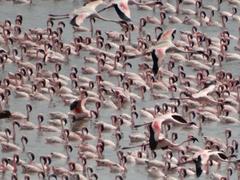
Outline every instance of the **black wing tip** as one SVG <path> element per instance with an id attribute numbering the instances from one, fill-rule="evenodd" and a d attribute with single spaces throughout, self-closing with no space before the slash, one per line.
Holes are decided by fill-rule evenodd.
<path id="1" fill-rule="evenodd" d="M 118 15 L 122 20 L 130 22 L 128 21 L 131 21 L 131 19 L 124 14 L 120 9 L 117 4 L 114 4 L 114 7 Z"/>
<path id="2" fill-rule="evenodd" d="M 74 110 L 78 105 L 79 101 L 77 100 L 73 101 L 70 105 L 70 110 Z"/>
<path id="3" fill-rule="evenodd" d="M 12 115 L 10 111 L 9 110 L 5 110 L 1 112 L 0 113 L 0 119 L 6 118 L 10 118 Z"/>
<path id="4" fill-rule="evenodd" d="M 155 48 L 154 51 L 153 49 L 151 53 L 153 62 L 152 71 L 155 76 L 158 72 L 159 67 L 158 64 L 158 58 L 155 53 Z"/>
<path id="5" fill-rule="evenodd" d="M 173 118 L 178 121 L 185 124 L 188 122 L 181 116 L 179 115 L 172 115 Z"/>
<path id="6" fill-rule="evenodd" d="M 75 16 L 71 19 L 70 24 L 73 26 L 78 27 L 80 26 L 76 23 L 77 15 Z"/>

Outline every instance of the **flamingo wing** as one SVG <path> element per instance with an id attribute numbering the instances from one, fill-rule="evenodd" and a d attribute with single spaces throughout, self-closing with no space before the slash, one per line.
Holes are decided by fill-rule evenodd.
<path id="1" fill-rule="evenodd" d="M 71 25 L 79 27 L 83 22 L 85 18 L 86 18 L 92 14 L 88 12 L 84 12 L 84 11 L 78 14 L 74 13 L 73 12 L 73 17 L 70 22 Z"/>
<path id="2" fill-rule="evenodd" d="M 207 87 L 192 95 L 193 98 L 198 98 L 206 96 L 210 93 L 214 91 L 215 87 L 216 87 L 215 84 L 213 84 Z"/>
<path id="3" fill-rule="evenodd" d="M 172 41 L 172 35 L 177 31 L 175 29 L 171 29 L 169 30 L 168 30 L 162 33 L 160 40 L 161 41 Z"/>
<path id="4" fill-rule="evenodd" d="M 114 7 L 117 13 L 120 18 L 126 21 L 131 21 L 131 16 L 130 9 L 128 5 L 128 1 L 123 0 L 119 2 L 115 4 L 114 3 Z"/>

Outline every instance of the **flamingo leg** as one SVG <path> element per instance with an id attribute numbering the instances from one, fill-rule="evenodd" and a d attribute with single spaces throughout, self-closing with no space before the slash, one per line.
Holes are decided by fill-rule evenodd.
<path id="1" fill-rule="evenodd" d="M 68 16 L 64 17 L 54 17 L 56 18 L 52 17 L 49 19 L 53 20 L 61 20 L 71 18 Z"/>
<path id="2" fill-rule="evenodd" d="M 130 149 L 134 148 L 141 147 L 144 145 L 149 145 L 149 143 L 145 144 L 142 144 L 134 146 L 130 146 L 121 148 L 123 150 Z"/>
<path id="3" fill-rule="evenodd" d="M 49 14 L 50 17 L 56 17 L 69 16 L 69 14 L 55 15 L 57 14 Z"/>
<path id="4" fill-rule="evenodd" d="M 108 19 L 107 19 L 103 17 L 98 14 L 94 14 L 93 16 L 92 14 L 92 17 L 100 19 L 104 21 L 113 22 L 118 24 L 121 22 L 119 21 Z"/>

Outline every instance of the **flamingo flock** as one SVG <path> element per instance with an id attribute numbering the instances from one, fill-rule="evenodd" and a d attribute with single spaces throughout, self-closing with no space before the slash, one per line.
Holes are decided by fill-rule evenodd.
<path id="1" fill-rule="evenodd" d="M 137 178 L 142 179 L 206 179 L 221 180 L 240 179 L 239 137 L 240 119 L 240 77 L 238 71 L 240 59 L 240 4 L 238 0 L 218 0 L 212 1 L 196 0 L 94 0 L 83 2 L 65 0 L 61 1 L 51 0 L 44 2 L 28 0 L 18 0 L 8 1 L 2 0 L 0 6 L 3 11 L 5 7 L 22 8 L 27 12 L 21 13 L 13 11 L 4 19 L 6 15 L 0 11 L 0 78 L 0 142 L 1 146 L 0 179 L 41 179 L 71 179 L 75 180 L 84 179 L 94 180 L 99 179 L 120 180 Z M 39 20 L 36 25 L 28 24 L 28 18 L 25 14 L 37 12 L 38 8 L 46 8 L 42 15 L 45 18 L 33 17 Z M 70 8 L 65 12 L 61 9 L 65 4 Z M 52 5 L 48 7 L 41 7 L 42 3 Z M 40 22 L 44 20 L 45 26 Z"/>

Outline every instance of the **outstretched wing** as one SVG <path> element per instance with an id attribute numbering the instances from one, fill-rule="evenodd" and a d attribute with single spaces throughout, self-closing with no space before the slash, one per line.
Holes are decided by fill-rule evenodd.
<path id="1" fill-rule="evenodd" d="M 117 13 L 120 18 L 126 21 L 131 21 L 131 15 L 130 10 L 128 5 L 128 1 L 124 0 L 123 0 L 119 2 L 115 4 L 114 3 L 114 7 Z"/>
<path id="2" fill-rule="evenodd" d="M 206 96 L 214 91 L 216 86 L 215 84 L 212 84 L 207 87 L 192 95 L 193 98 L 198 98 Z"/>
<path id="3" fill-rule="evenodd" d="M 85 18 L 86 18 L 91 15 L 90 14 L 89 12 L 81 12 L 83 13 L 79 13 L 78 15 L 74 13 L 72 14 L 74 15 L 70 22 L 71 25 L 79 27 L 83 22 Z"/>
<path id="4" fill-rule="evenodd" d="M 160 40 L 161 41 L 172 41 L 172 35 L 177 31 L 175 29 L 171 29 L 169 30 L 168 30 L 162 33 Z"/>

